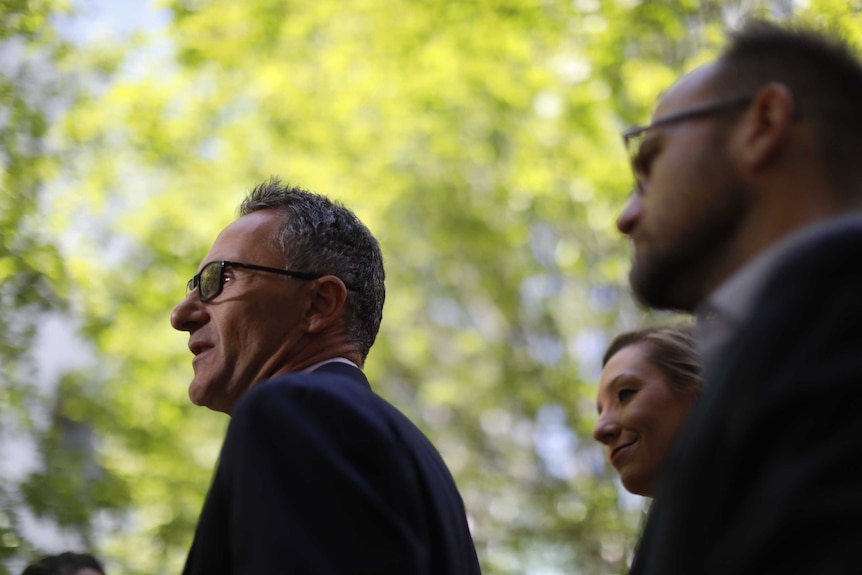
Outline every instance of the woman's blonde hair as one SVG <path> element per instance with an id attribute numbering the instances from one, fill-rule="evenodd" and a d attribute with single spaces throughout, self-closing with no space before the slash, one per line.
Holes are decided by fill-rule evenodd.
<path id="1" fill-rule="evenodd" d="M 619 351 L 632 345 L 645 344 L 647 360 L 662 371 L 667 377 L 669 385 L 680 391 L 700 393 L 701 387 L 701 366 L 696 349 L 692 325 L 677 325 L 675 326 L 654 326 L 618 334 L 610 343 L 603 356 L 602 367 Z"/>

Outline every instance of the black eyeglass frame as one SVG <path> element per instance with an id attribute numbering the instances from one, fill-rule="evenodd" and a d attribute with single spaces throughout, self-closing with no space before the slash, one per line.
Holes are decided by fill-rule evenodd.
<path id="1" fill-rule="evenodd" d="M 737 107 L 745 106 L 751 103 L 753 96 L 744 96 L 731 98 L 708 103 L 661 118 L 648 125 L 631 127 L 622 134 L 624 144 L 629 155 L 638 191 L 642 189 L 642 178 L 640 174 L 639 161 L 641 145 L 636 146 L 633 150 L 632 142 L 638 137 L 652 129 L 701 118 Z M 798 114 L 794 111 L 794 118 L 798 118 Z"/>
<path id="2" fill-rule="evenodd" d="M 303 280 L 311 280 L 318 279 L 324 275 L 305 272 L 300 272 L 244 263 L 229 261 L 216 261 L 207 262 L 202 268 L 200 272 L 191 278 L 188 282 L 186 288 L 187 297 L 195 288 L 199 288 L 201 284 L 201 277 L 207 268 L 214 265 L 219 265 L 218 276 L 218 286 L 214 293 L 206 296 L 199 290 L 200 301 L 204 303 L 210 301 L 222 293 L 224 285 L 224 271 L 226 267 L 233 267 L 277 274 Z"/>

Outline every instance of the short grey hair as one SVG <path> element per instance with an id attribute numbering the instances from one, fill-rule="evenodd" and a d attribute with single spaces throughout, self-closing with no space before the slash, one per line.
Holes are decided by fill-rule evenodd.
<path id="1" fill-rule="evenodd" d="M 347 308 L 348 318 L 348 335 L 359 347 L 363 361 L 375 340 L 380 326 L 385 295 L 383 257 L 377 240 L 355 214 L 340 203 L 296 186 L 283 185 L 278 178 L 272 178 L 267 182 L 257 185 L 242 202 L 238 210 L 240 216 L 263 210 L 273 209 L 283 216 L 277 239 L 273 238 L 276 246 L 283 254 L 286 263 L 292 270 L 324 275 L 338 276 L 348 288 Z"/>

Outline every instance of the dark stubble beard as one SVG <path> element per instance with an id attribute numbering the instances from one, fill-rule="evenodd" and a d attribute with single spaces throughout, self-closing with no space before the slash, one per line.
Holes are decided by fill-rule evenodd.
<path id="1" fill-rule="evenodd" d="M 724 180 L 724 185 L 718 190 L 713 190 L 713 201 L 710 209 L 704 211 L 700 221 L 693 221 L 679 233 L 679 238 L 669 238 L 663 249 L 654 249 L 648 254 L 644 254 L 634 259 L 629 278 L 633 292 L 643 304 L 652 308 L 691 312 L 715 287 L 713 280 L 716 270 L 726 255 L 729 245 L 742 223 L 750 203 L 749 189 L 726 158 L 714 158 L 709 170 L 704 170 L 704 181 Z"/>

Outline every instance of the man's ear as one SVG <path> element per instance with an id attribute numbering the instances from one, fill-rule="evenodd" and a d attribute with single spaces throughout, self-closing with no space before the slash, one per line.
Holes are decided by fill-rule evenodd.
<path id="1" fill-rule="evenodd" d="M 735 131 L 734 142 L 734 153 L 747 169 L 756 170 L 769 163 L 788 144 L 795 115 L 795 105 L 793 95 L 785 85 L 780 83 L 770 83 L 758 92 L 740 122 L 740 130 Z"/>
<path id="2" fill-rule="evenodd" d="M 347 288 L 341 279 L 333 275 L 326 275 L 312 281 L 309 297 L 309 304 L 306 310 L 307 331 L 311 333 L 318 333 L 339 319 L 345 306 L 347 297 Z"/>

